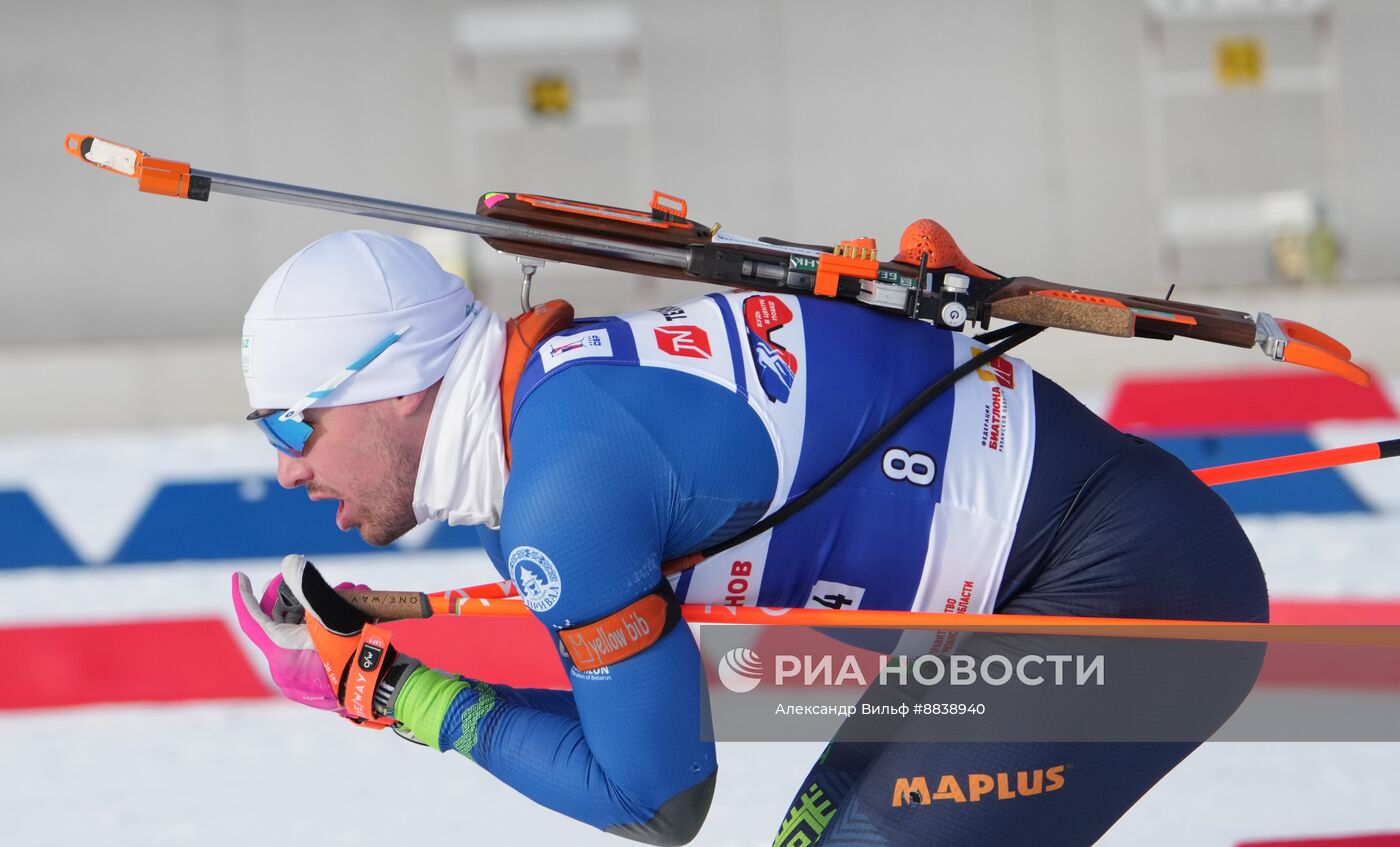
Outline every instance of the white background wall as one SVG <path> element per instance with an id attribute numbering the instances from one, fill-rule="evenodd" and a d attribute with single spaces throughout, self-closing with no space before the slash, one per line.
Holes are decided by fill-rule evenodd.
<path id="1" fill-rule="evenodd" d="M 692 216 L 746 233 L 821 242 L 876 234 L 888 255 L 906 222 L 925 215 L 942 220 L 976 260 L 1002 271 L 1129 291 L 1156 291 L 1164 283 L 1158 225 L 1161 188 L 1152 178 L 1165 138 L 1190 173 L 1232 144 L 1227 116 L 1259 106 L 1263 93 L 1240 94 L 1151 135 L 1149 15 L 1131 0 L 902 0 L 854 5 L 827 0 L 690 4 L 616 1 L 572 3 L 380 2 L 12 2 L 0 6 L 0 122 L 8 154 L 0 185 L 0 390 L 26 408 L 0 417 L 0 431 L 227 419 L 243 407 L 235 352 L 242 312 L 265 275 L 306 242 L 329 231 L 378 223 L 224 196 L 199 204 L 137 194 L 132 182 L 85 167 L 60 152 L 65 132 L 92 132 L 211 170 L 466 209 L 487 189 L 525 190 L 623 205 L 642 205 L 654 186 L 688 198 Z M 1328 204 L 1346 245 L 1345 286 L 1324 292 L 1179 288 L 1176 297 L 1314 320 L 1350 340 L 1364 361 L 1400 364 L 1400 347 L 1376 315 L 1393 302 L 1400 250 L 1390 204 L 1400 191 L 1397 161 L 1400 5 L 1386 0 L 1340 0 L 1327 6 L 1336 58 L 1333 139 L 1340 154 L 1327 178 Z M 1072 387 L 1101 386 L 1125 362 L 1170 367 L 1178 357 L 1227 365 L 1262 363 L 1242 352 L 1178 342 L 1171 346 L 1064 335 L 1036 341 L 1026 356 Z M 624 280 L 551 267 L 541 276 L 540 297 L 567 295 L 585 312 L 650 305 L 690 294 L 694 287 Z M 449 239 L 434 245 L 447 261 L 462 264 L 489 303 L 508 312 L 517 300 L 511 261 Z M 538 120 L 524 109 L 526 80 L 543 72 L 561 72 L 573 80 L 577 108 L 564 120 Z M 1306 183 L 1312 163 L 1284 157 L 1263 178 Z M 1317 133 L 1302 117 L 1274 133 Z M 1238 24 L 1268 40 L 1271 23 Z M 1219 142 L 1185 146 L 1182 132 Z"/>

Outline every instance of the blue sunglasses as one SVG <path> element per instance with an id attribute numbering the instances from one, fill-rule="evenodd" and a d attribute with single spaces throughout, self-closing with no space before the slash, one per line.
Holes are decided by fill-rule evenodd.
<path id="1" fill-rule="evenodd" d="M 313 431 L 312 426 L 304 421 L 304 411 L 318 401 L 328 396 L 348 379 L 371 362 L 398 340 L 411 327 L 404 325 L 378 343 L 358 359 L 288 409 L 257 410 L 248 415 L 247 420 L 254 422 L 266 437 L 270 444 L 280 452 L 294 458 L 299 458 L 304 454 L 305 446 Z"/>

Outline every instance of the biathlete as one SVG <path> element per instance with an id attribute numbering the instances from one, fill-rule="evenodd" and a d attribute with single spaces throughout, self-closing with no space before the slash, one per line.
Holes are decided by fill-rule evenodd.
<path id="1" fill-rule="evenodd" d="M 539 803 L 598 828 L 649 844 L 683 844 L 698 834 L 718 775 L 714 744 L 704 740 L 706 679 L 692 633 L 677 622 L 681 603 L 1254 621 L 1267 620 L 1266 586 L 1257 558 L 1229 507 L 1171 455 L 1114 429 L 1019 359 L 996 358 L 932 401 L 836 486 L 781 524 L 667 579 L 662 564 L 732 538 L 807 490 L 929 383 L 974 355 L 976 341 L 926 324 L 833 302 L 753 292 L 713 294 L 656 310 L 576 321 L 557 301 L 507 323 L 414 243 L 367 230 L 329 235 L 298 252 L 267 279 L 245 317 L 242 362 L 254 420 L 278 450 L 278 482 L 339 503 L 336 524 L 382 546 L 427 520 L 477 525 L 492 562 L 559 642 L 572 691 L 514 689 L 422 666 L 342 600 L 299 555 L 260 596 L 236 573 L 233 600 L 243 629 L 265 654 L 279 687 L 294 700 L 395 729 L 434 749 L 456 751 Z M 1090 844 L 1196 745 L 1189 743 L 856 743 L 837 740 L 799 784 L 774 844 Z M 911 774 L 1005 774 L 1026 784 L 1014 803 L 943 801 L 894 789 Z M 600 665 L 567 652 L 568 636 L 580 627 L 639 615 L 656 625 Z"/>

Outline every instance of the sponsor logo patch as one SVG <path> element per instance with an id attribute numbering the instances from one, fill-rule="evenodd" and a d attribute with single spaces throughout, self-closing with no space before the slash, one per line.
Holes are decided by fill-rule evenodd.
<path id="1" fill-rule="evenodd" d="M 898 778 L 893 787 L 892 807 L 911 805 L 929 805 L 938 801 L 951 801 L 957 804 L 987 800 L 1009 800 L 1058 791 L 1064 786 L 1066 765 L 1057 765 L 1052 767 L 994 773 L 975 773 L 964 775 L 945 774 L 935 778 L 920 776 Z M 930 790 L 930 779 L 935 787 Z"/>
<path id="2" fill-rule="evenodd" d="M 730 579 L 726 586 L 727 594 L 724 601 L 724 605 L 735 606 L 745 606 L 752 579 L 753 573 L 753 561 L 736 560 L 731 564 L 730 573 Z"/>
<path id="3" fill-rule="evenodd" d="M 712 354 L 708 334 L 701 327 L 690 325 L 655 327 L 654 332 L 659 349 L 673 356 L 703 359 L 710 359 Z"/>
<path id="4" fill-rule="evenodd" d="M 666 306 L 651 310 L 660 314 L 668 323 L 678 320 L 684 320 L 688 318 L 687 314 L 683 308 L 678 306 Z"/>
<path id="5" fill-rule="evenodd" d="M 981 435 L 981 444 L 991 450 L 1004 453 L 1007 422 L 1007 416 L 1006 405 L 1003 388 L 999 385 L 992 385 L 991 390 L 991 401 L 984 406 L 983 415 L 984 419 Z"/>
<path id="6" fill-rule="evenodd" d="M 508 568 L 526 606 L 536 613 L 547 611 L 555 605 L 561 593 L 562 583 L 557 569 L 548 556 L 536 548 L 528 546 L 519 546 L 511 552 L 508 562 Z"/>
<path id="7" fill-rule="evenodd" d="M 999 356 L 989 361 L 977 370 L 978 378 L 985 382 L 993 382 L 1005 389 L 1015 389 L 1014 366 L 1005 357 Z M 971 354 L 975 356 L 983 352 L 982 348 L 972 347 Z"/>
<path id="8" fill-rule="evenodd" d="M 950 596 L 946 598 L 943 612 L 949 614 L 966 614 L 976 588 L 974 580 L 965 580 L 957 597 Z"/>
<path id="9" fill-rule="evenodd" d="M 746 331 L 759 383 L 770 400 L 785 404 L 789 398 L 799 365 L 797 357 L 775 339 L 774 334 L 794 320 L 790 306 L 774 295 L 757 295 L 744 299 L 743 304 Z"/>
<path id="10" fill-rule="evenodd" d="M 608 357 L 613 354 L 609 335 L 602 329 L 595 329 L 548 339 L 540 349 L 540 355 L 543 368 L 547 372 L 566 362 L 584 358 L 593 358 Z"/>

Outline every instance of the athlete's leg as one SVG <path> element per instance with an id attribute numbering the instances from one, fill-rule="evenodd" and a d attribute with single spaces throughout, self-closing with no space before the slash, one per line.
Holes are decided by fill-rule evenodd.
<path id="1" fill-rule="evenodd" d="M 785 816 L 773 843 L 774 847 L 808 847 L 819 842 L 824 845 L 829 842 L 823 837 L 843 808 L 848 805 L 848 799 L 858 782 L 888 745 L 874 742 L 832 742 L 823 752 L 811 770 Z"/>
<path id="2" fill-rule="evenodd" d="M 1079 846 L 1092 844 L 1149 789 L 1197 746 L 1195 741 L 1039 741 L 1014 739 L 1067 737 L 1093 738 L 1113 724 L 1119 733 L 1152 716 L 1176 716 L 1211 699 L 1192 695 L 1190 662 L 1177 660 L 1172 667 L 1149 668 L 1167 684 L 1161 687 L 1117 687 L 1087 701 L 1084 714 L 1070 711 L 1071 720 L 1048 721 L 1022 691 L 961 689 L 959 699 L 987 704 L 986 716 L 959 725 L 1005 741 L 919 741 L 942 718 L 913 715 L 902 720 L 886 742 L 844 741 L 842 737 L 870 731 L 850 718 L 802 784 L 774 843 L 780 847 L 851 844 L 997 846 L 1026 844 Z M 1063 637 L 1030 637 L 1019 647 L 1012 637 L 995 637 L 974 647 L 963 644 L 958 653 L 1013 655 L 1017 651 L 1063 655 Z M 1206 735 L 1238 704 L 1240 685 L 1217 694 L 1208 713 L 1191 722 Z M 1220 659 L 1234 664 L 1238 675 L 1252 676 L 1257 663 L 1255 650 L 1236 648 Z M 896 705 L 901 692 L 874 685 L 861 704 Z M 1132 658 L 1121 645 L 1103 649 L 1111 675 L 1123 678 L 1121 659 Z M 910 700 L 928 692 L 935 701 L 945 699 L 947 690 L 914 688 Z"/>
<path id="3" fill-rule="evenodd" d="M 1134 803 L 1198 745 L 1194 742 L 897 742 L 862 744 L 837 740 L 811 772 L 790 813 L 802 816 L 814 798 L 826 819 L 817 832 L 822 844 L 1092 845 Z M 1047 560 L 998 611 L 1006 613 L 1267 621 L 1267 596 L 1258 560 L 1229 508 L 1167 453 L 1145 443 L 1113 459 L 1087 482 L 1056 535 Z M 1228 657 L 1241 685 L 1215 704 L 1220 722 L 1227 718 L 1254 677 L 1263 650 L 1246 647 Z M 776 844 L 801 845 L 806 830 L 789 819 Z"/>
<path id="4" fill-rule="evenodd" d="M 1086 482 L 1060 525 L 1041 564 L 1013 595 L 1002 597 L 997 613 L 1267 622 L 1268 616 L 1267 590 L 1258 558 L 1229 506 L 1174 457 L 1150 442 L 1144 442 L 1110 459 Z"/>
<path id="5" fill-rule="evenodd" d="M 1141 773 L 1166 773 L 1194 747 L 1189 743 L 1116 744 L 955 742 L 941 743 L 889 742 L 882 744 L 838 744 L 813 770 L 789 812 L 774 847 L 855 845 L 993 847 L 1034 844 L 1040 847 L 1081 847 L 1092 844 L 1142 794 Z M 843 762 L 835 751 L 841 747 L 860 754 Z"/>

